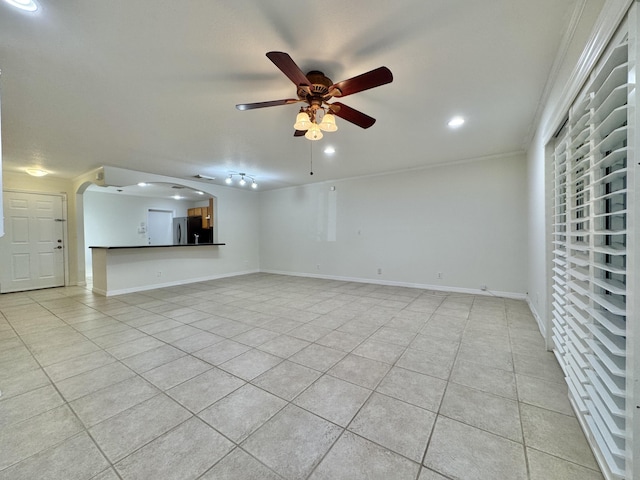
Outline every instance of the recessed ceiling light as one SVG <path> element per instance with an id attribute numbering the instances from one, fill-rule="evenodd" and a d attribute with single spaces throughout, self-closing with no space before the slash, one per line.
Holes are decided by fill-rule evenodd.
<path id="1" fill-rule="evenodd" d="M 448 123 L 448 126 L 455 128 L 459 127 L 465 123 L 465 122 L 464 118 L 460 116 L 455 116 L 457 117 L 453 117 Z"/>
<path id="2" fill-rule="evenodd" d="M 176 195 L 172 196 L 172 198 L 178 200 L 182 198 L 180 195 Z"/>
<path id="3" fill-rule="evenodd" d="M 28 168 L 25 170 L 29 175 L 37 177 L 42 177 L 50 173 L 42 169 L 36 168 Z"/>
<path id="4" fill-rule="evenodd" d="M 137 185 L 141 187 L 144 187 L 148 185 L 147 183 L 143 182 L 139 182 Z"/>
<path id="5" fill-rule="evenodd" d="M 38 4 L 33 0 L 5 0 L 5 2 L 14 7 L 28 12 L 35 12 L 38 8 Z"/>
<path id="6" fill-rule="evenodd" d="M 330 155 L 335 153 L 335 148 L 332 146 L 328 146 L 324 149 L 324 153 Z"/>
<path id="7" fill-rule="evenodd" d="M 204 195 L 204 192 L 200 191 L 195 191 L 196 194 L 200 195 Z"/>

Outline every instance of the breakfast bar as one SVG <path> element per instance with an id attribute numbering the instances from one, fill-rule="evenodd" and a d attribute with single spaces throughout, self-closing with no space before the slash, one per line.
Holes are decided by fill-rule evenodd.
<path id="1" fill-rule="evenodd" d="M 201 244 L 121 246 L 91 246 L 92 258 L 93 292 L 106 296 L 110 296 L 159 288 L 186 284 L 218 278 L 220 276 L 212 275 L 212 265 L 219 256 L 219 247 L 226 243 L 203 243 Z"/>

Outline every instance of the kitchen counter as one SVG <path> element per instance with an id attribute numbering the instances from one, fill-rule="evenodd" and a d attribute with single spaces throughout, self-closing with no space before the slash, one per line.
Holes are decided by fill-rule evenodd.
<path id="1" fill-rule="evenodd" d="M 89 248 L 94 249 L 134 249 L 155 248 L 188 247 L 211 246 L 223 246 L 227 243 L 199 243 L 197 244 L 187 244 L 165 245 L 148 245 L 126 246 L 89 246 Z"/>
<path id="2" fill-rule="evenodd" d="M 217 248 L 225 243 L 201 243 L 201 244 L 117 246 L 91 246 L 92 258 L 92 291 L 102 295 L 109 296 L 130 293 L 158 288 L 180 285 L 220 278 L 226 261 L 221 259 L 221 249 Z"/>

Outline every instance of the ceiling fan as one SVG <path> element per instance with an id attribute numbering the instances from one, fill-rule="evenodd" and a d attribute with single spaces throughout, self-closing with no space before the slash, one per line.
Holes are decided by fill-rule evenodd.
<path id="1" fill-rule="evenodd" d="M 302 102 L 308 104 L 301 108 L 296 119 L 294 136 L 304 136 L 311 140 L 319 140 L 322 136 L 322 131 L 337 131 L 334 115 L 365 129 L 370 127 L 375 123 L 375 119 L 340 102 L 327 103 L 334 97 L 339 98 L 383 85 L 392 82 L 393 78 L 391 71 L 386 67 L 381 67 L 340 82 L 334 83 L 321 71 L 312 70 L 305 75 L 287 53 L 273 51 L 265 54 L 297 87 L 297 98 L 293 98 L 255 103 L 235 105 L 238 110 L 247 110 L 268 107 L 293 104 Z"/>

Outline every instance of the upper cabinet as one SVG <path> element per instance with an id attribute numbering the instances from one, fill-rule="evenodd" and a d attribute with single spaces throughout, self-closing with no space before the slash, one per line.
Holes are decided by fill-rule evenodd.
<path id="1" fill-rule="evenodd" d="M 208 206 L 196 207 L 188 209 L 188 216 L 191 217 L 196 216 L 201 217 L 202 221 L 202 228 L 212 228 L 214 224 L 214 219 L 213 215 L 214 209 L 214 199 L 210 197 Z"/>

